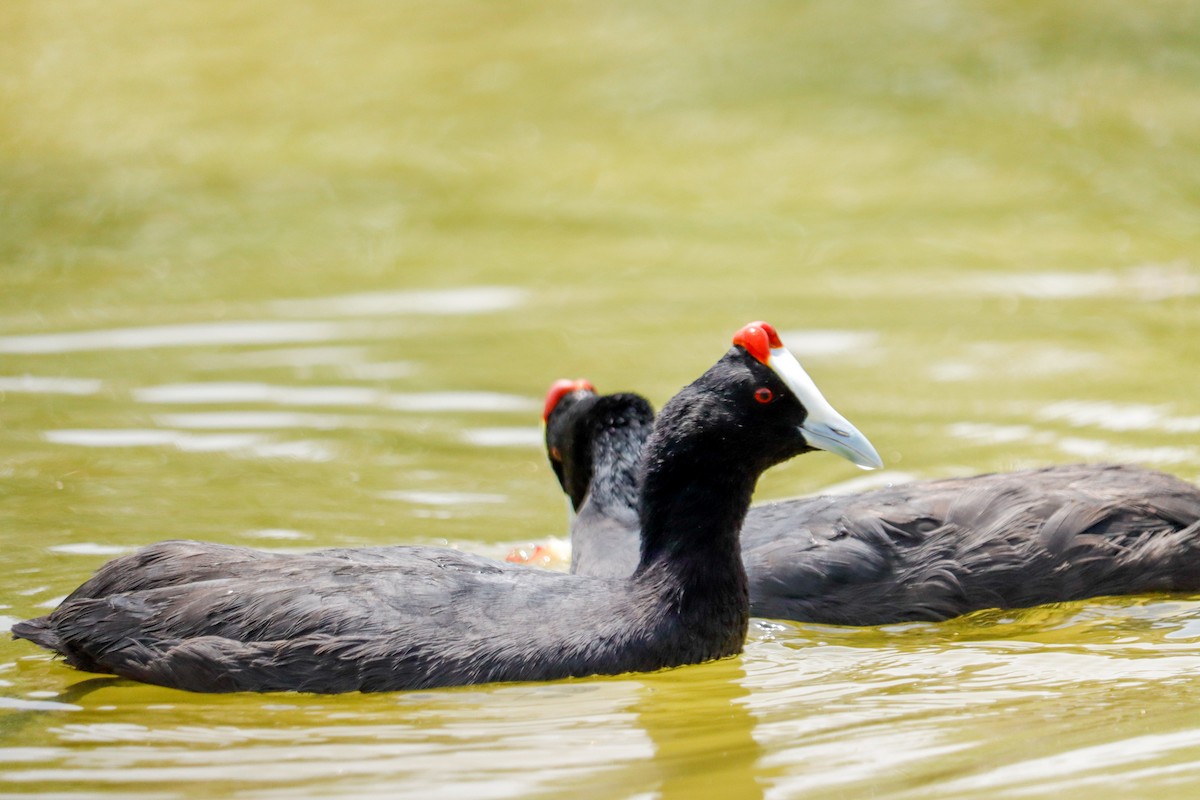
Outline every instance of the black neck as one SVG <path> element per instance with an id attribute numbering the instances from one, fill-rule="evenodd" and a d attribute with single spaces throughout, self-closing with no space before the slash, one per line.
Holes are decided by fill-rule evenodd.
<path id="1" fill-rule="evenodd" d="M 677 564 L 695 561 L 725 569 L 727 560 L 741 568 L 739 531 L 750 505 L 757 476 L 740 474 L 706 474 L 702 465 L 694 461 L 689 464 L 685 475 L 672 475 L 669 467 L 649 470 L 644 478 L 640 500 L 642 531 L 640 572 L 664 562 Z M 719 469 L 719 463 L 711 466 Z"/>
<path id="2" fill-rule="evenodd" d="M 741 556 L 739 533 L 750 503 L 757 476 L 729 468 L 724 459 L 693 451 L 669 459 L 655 458 L 653 445 L 648 443 L 640 502 L 642 529 L 641 558 L 634 579 L 657 588 L 696 632 L 713 628 L 736 630 L 743 637 L 749 617 L 748 583 Z"/>
<path id="3" fill-rule="evenodd" d="M 642 448 L 650 433 L 652 422 L 652 411 L 644 417 L 619 420 L 614 424 L 604 421 L 597 425 L 593 433 L 591 460 L 591 480 L 588 488 L 587 501 L 595 511 L 607 517 L 632 525 L 637 525 L 637 512 L 640 487 L 640 460 Z"/>

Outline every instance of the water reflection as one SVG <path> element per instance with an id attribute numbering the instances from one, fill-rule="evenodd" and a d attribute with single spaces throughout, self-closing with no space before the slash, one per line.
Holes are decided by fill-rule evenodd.
<path id="1" fill-rule="evenodd" d="M 1065 604 L 1019 612 L 983 612 L 961 620 L 866 629 L 775 623 L 757 628 L 747 663 L 752 708 L 759 716 L 759 736 L 768 753 L 762 771 L 785 796 L 994 797 L 997 790 L 1017 787 L 1043 797 L 1046 774 L 1026 775 L 1022 766 L 1074 762 L 1079 775 L 1102 772 L 1110 787 L 1134 786 L 1142 776 L 1163 777 L 1196 770 L 1198 755 L 1189 706 L 1197 691 L 1188 676 L 1200 667 L 1200 653 L 1193 645 L 1163 648 L 1162 641 L 1200 611 L 1200 602 L 1133 602 L 1123 603 Z M 1179 729 L 1181 734 L 1148 740 L 1141 756 L 1109 762 L 1091 761 L 1137 731 L 1140 721 L 1127 717 L 1129 708 L 1138 708 L 1155 731 Z M 1060 788 L 1074 784 L 1069 768 Z"/>
<path id="2" fill-rule="evenodd" d="M 663 800 L 691 800 L 698 797 L 762 798 L 763 790 L 758 771 L 765 755 L 756 735 L 757 719 L 751 708 L 751 695 L 741 658 L 727 660 L 688 670 L 664 673 L 661 680 L 646 684 L 640 700 L 635 706 L 639 724 L 647 731 L 655 747 L 654 759 L 633 768 L 650 780 L 627 780 L 613 786 L 613 794 L 620 793 L 620 786 L 643 786 Z"/>
<path id="3" fill-rule="evenodd" d="M 1200 655 L 1194 641 L 1170 640 L 1196 624 L 1200 600 L 1130 599 L 978 613 L 962 620 L 862 629 L 756 621 L 743 657 L 649 675 L 382 695 L 310 696 L 194 695 L 105 678 L 84 678 L 60 691 L 10 699 L 4 727 L 22 745 L 0 753 L 7 766 L 1 780 L 15 788 L 29 784 L 52 790 L 82 783 L 127 796 L 204 797 L 219 783 L 230 797 L 267 798 L 300 796 L 425 797 L 432 785 L 445 797 L 624 796 L 667 798 L 798 796 L 924 798 L 992 797 L 999 793 L 1046 795 L 1104 781 L 1107 788 L 1159 785 L 1200 771 L 1200 737 L 1193 723 Z"/>
<path id="4" fill-rule="evenodd" d="M 200 696 L 139 686 L 112 678 L 88 678 L 48 699 L 12 702 L 8 728 L 23 727 L 27 738 L 54 741 L 56 746 L 14 749 L 0 754 L 11 766 L 3 782 L 64 788 L 76 782 L 125 791 L 166 791 L 174 797 L 202 796 L 216 780 L 241 783 L 240 797 L 274 797 L 318 794 L 332 784 L 345 796 L 428 797 L 429 786 L 438 786 L 438 796 L 508 798 L 552 791 L 554 796 L 624 796 L 635 786 L 648 797 L 693 799 L 702 796 L 753 798 L 763 796 L 755 771 L 763 755 L 755 736 L 756 718 L 749 710 L 745 671 L 735 658 L 685 671 L 669 671 L 652 676 L 378 696 Z M 143 722 L 105 721 L 102 709 L 136 711 Z"/>

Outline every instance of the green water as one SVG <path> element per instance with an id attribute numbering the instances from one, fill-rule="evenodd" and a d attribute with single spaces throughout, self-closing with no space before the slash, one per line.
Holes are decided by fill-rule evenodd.
<path id="1" fill-rule="evenodd" d="M 1200 480 L 1200 6 L 1189 2 L 555 3 L 152 4 L 10 0 L 0 7 L 0 527 L 7 568 L 0 623 L 43 613 L 109 556 L 162 538 L 189 537 L 283 550 L 335 545 L 438 542 L 493 555 L 564 532 L 563 504 L 538 446 L 540 396 L 555 377 L 586 375 L 603 390 L 639 389 L 659 404 L 721 356 L 733 331 L 752 318 L 773 321 L 829 397 L 881 450 L 884 482 L 1074 461 L 1130 460 Z M 20 642 L 0 641 L 0 798 L 582 797 L 1189 798 L 1200 792 L 1200 598 L 1158 596 L 1088 602 L 874 630 L 756 622 L 741 658 L 646 676 L 374 696 L 199 696 L 79 674 Z M 762 499 L 814 492 L 863 478 L 842 461 L 816 453 L 770 472 L 759 485 Z"/>

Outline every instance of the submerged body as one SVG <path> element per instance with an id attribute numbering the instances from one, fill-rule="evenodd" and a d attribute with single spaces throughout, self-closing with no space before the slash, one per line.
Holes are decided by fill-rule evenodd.
<path id="1" fill-rule="evenodd" d="M 303 555 L 284 555 L 196 542 L 163 542 L 110 562 L 48 615 L 14 625 L 13 634 L 59 653 L 75 667 L 193 691 L 380 691 L 503 681 L 523 681 L 652 670 L 729 656 L 741 651 L 749 616 L 745 574 L 738 556 L 737 536 L 758 476 L 772 465 L 815 448 L 873 450 L 795 371 L 773 347 L 778 338 L 771 327 L 755 323 L 737 332 L 732 350 L 668 404 L 644 448 L 645 476 L 638 491 L 643 555 L 635 575 L 609 578 L 544 572 L 440 548 L 406 547 L 325 550 Z M 823 442 L 830 424 L 839 427 L 839 442 Z M 769 405 L 754 398 L 759 391 L 771 392 Z M 554 623 L 529 627 L 531 615 Z"/>
<path id="2" fill-rule="evenodd" d="M 1075 465 L 911 483 L 854 495 L 801 498 L 751 507 L 742 528 L 741 543 L 753 616 L 850 625 L 870 625 L 913 620 L 937 621 L 985 608 L 1014 608 L 1105 595 L 1171 591 L 1200 591 L 1200 488 L 1162 473 L 1133 466 Z M 639 478 L 637 455 L 650 430 L 654 412 L 643 398 L 630 394 L 599 396 L 587 387 L 562 396 L 547 410 L 547 445 L 553 469 L 578 512 L 572 527 L 572 572 L 613 577 L 631 574 L 639 559 L 635 497 Z"/>

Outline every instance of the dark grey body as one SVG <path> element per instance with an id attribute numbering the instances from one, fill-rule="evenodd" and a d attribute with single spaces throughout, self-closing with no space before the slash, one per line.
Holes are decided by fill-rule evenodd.
<path id="1" fill-rule="evenodd" d="M 87 671 L 108 672 L 151 683 L 198 691 L 367 691 L 555 678 L 609 672 L 642 671 L 726 655 L 739 649 L 695 641 L 655 601 L 653 586 L 632 585 L 628 580 L 587 579 L 516 566 L 440 548 L 406 547 L 321 551 L 300 555 L 283 555 L 200 542 L 172 541 L 155 544 L 108 563 L 48 616 L 14 626 L 13 633 L 61 653 L 71 665 Z M 587 629 L 570 632 L 528 625 L 529 618 L 587 618 Z M 539 656 L 555 653 L 552 663 Z"/>
<path id="2" fill-rule="evenodd" d="M 941 620 L 984 608 L 1013 608 L 1106 595 L 1200 590 L 1200 488 L 1162 473 L 1132 466 L 1074 465 L 1027 471 L 911 483 L 855 495 L 795 499 L 751 507 L 742 528 L 741 543 L 753 616 L 848 625 L 870 625 L 913 620 Z M 551 464 L 579 513 L 572 527 L 573 572 L 614 577 L 631 574 L 639 559 L 638 520 L 629 499 L 637 494 L 636 453 L 647 436 L 653 411 L 638 395 L 589 396 L 582 392 L 563 400 L 547 422 L 547 441 L 561 456 Z"/>
<path id="3" fill-rule="evenodd" d="M 754 616 L 865 626 L 907 620 L 941 620 L 985 608 L 1015 608 L 1108 595 L 1200 590 L 1200 489 L 1171 476 L 1132 466 L 1072 465 L 1037 470 L 912 483 L 856 495 L 793 500 L 754 507 L 744 523 L 742 543 Z"/>
<path id="4" fill-rule="evenodd" d="M 75 667 L 194 691 L 375 691 L 647 671 L 729 656 L 741 651 L 750 613 L 744 573 L 736 540 L 758 475 L 772 465 L 810 449 L 797 426 L 807 412 L 765 366 L 737 347 L 667 405 L 644 449 L 645 467 L 639 493 L 645 554 L 633 577 L 607 578 L 540 571 L 439 548 L 407 547 L 326 550 L 302 555 L 282 555 L 196 542 L 164 542 L 107 563 L 49 615 L 14 625 L 13 634 L 60 653 Z M 752 399 L 756 387 L 771 385 L 781 401 L 760 408 Z"/>

